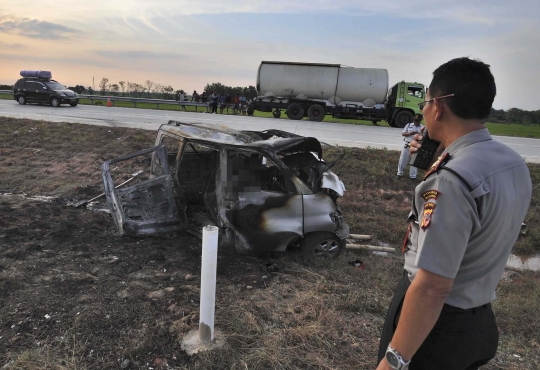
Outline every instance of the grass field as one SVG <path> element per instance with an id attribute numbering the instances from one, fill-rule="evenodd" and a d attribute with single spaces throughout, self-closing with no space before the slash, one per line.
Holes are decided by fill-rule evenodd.
<path id="1" fill-rule="evenodd" d="M 219 254 L 216 301 L 216 327 L 227 335 L 228 346 L 222 349 L 189 357 L 180 348 L 180 340 L 198 325 L 200 257 L 200 242 L 187 235 L 165 236 L 161 238 L 128 238 L 118 236 L 110 214 L 65 206 L 67 201 L 88 199 L 102 192 L 101 166 L 103 161 L 153 145 L 155 133 L 150 131 L 0 117 L 0 192 L 54 196 L 56 201 L 47 203 L 0 197 L 0 365 L 10 369 L 117 369 L 124 360 L 132 361 L 129 369 L 302 369 L 374 369 L 380 331 L 393 290 L 403 271 L 403 262 L 398 253 L 384 257 L 364 251 L 344 251 L 336 260 L 305 263 L 297 260 L 294 250 L 277 260 Z M 406 230 L 406 218 L 415 184 L 407 179 L 395 180 L 395 171 L 399 155 L 389 150 L 346 148 L 346 156 L 334 169 L 346 185 L 347 193 L 340 201 L 345 218 L 354 233 L 374 235 L 371 243 L 386 243 L 398 247 Z M 540 318 L 540 272 L 510 273 L 500 282 L 494 307 L 500 330 L 500 343 L 496 358 L 482 370 L 531 370 L 540 368 Z M 526 220 L 530 232 L 519 238 L 514 251 L 533 255 L 540 250 L 540 164 L 529 164 L 534 186 L 532 203 Z M 348 263 L 360 258 L 366 267 L 362 270 Z"/>
<path id="2" fill-rule="evenodd" d="M 524 125 L 493 123 L 487 123 L 487 127 L 492 135 L 532 138 L 540 138 L 540 126 Z M 330 116 L 326 116 L 323 122 L 332 122 L 348 124 L 363 125 L 372 125 L 372 121 L 362 120 L 354 120 L 334 118 Z M 164 110 L 181 111 L 181 106 L 174 104 L 160 104 L 159 109 Z M 157 109 L 157 105 L 148 103 L 138 103 L 136 108 L 145 109 Z M 275 119 L 270 112 L 262 112 L 256 111 L 254 114 L 255 117 L 262 117 Z M 115 107 L 126 107 L 133 108 L 135 104 L 128 102 L 114 102 Z M 196 108 L 192 106 L 185 106 L 187 112 L 206 112 L 205 108 Z M 12 95 L 0 94 L 0 99 L 12 99 Z M 90 105 L 90 101 L 87 99 L 81 99 L 80 104 Z M 377 124 L 380 126 L 389 126 L 386 121 L 382 121 Z M 288 119 L 284 111 L 280 119 Z M 107 103 L 100 101 L 93 103 L 100 105 Z"/>

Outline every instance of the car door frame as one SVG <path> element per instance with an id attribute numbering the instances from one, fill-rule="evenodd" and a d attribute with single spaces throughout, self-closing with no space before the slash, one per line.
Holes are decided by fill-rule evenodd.
<path id="1" fill-rule="evenodd" d="M 165 146 L 159 146 L 149 148 L 117 158 L 104 162 L 102 169 L 102 176 L 104 183 L 106 199 L 118 230 L 121 235 L 138 236 L 143 236 L 182 230 L 187 228 L 185 216 L 179 211 L 174 192 L 174 182 L 171 175 Z M 110 165 L 140 156 L 155 152 L 156 162 L 161 168 L 162 174 L 129 187 L 116 189 L 110 171 Z M 158 217 L 154 218 L 143 218 L 149 213 Z"/>
<path id="2" fill-rule="evenodd" d="M 43 82 L 39 81 L 35 81 L 37 89 L 36 90 L 36 102 L 41 103 L 49 103 L 50 90 Z"/>
<path id="3" fill-rule="evenodd" d="M 23 89 L 25 97 L 27 102 L 32 103 L 38 102 L 37 101 L 37 91 L 36 93 L 37 86 L 36 81 L 32 80 L 26 80 Z M 34 89 L 29 88 L 29 84 L 33 85 Z"/>

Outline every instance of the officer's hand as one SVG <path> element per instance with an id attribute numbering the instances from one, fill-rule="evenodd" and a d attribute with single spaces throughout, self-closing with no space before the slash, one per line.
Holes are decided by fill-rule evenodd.
<path id="1" fill-rule="evenodd" d="M 421 134 L 415 134 L 414 138 L 413 139 L 410 143 L 410 145 L 409 150 L 411 155 L 417 152 L 419 150 L 417 149 L 421 147 L 420 141 L 424 138 L 423 137 Z"/>
<path id="2" fill-rule="evenodd" d="M 383 359 L 380 363 L 377 368 L 377 370 L 392 370 L 392 369 L 386 359 L 387 358 L 383 358 Z"/>

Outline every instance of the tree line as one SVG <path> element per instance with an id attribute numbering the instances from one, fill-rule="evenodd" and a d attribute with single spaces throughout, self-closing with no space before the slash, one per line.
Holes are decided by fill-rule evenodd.
<path id="1" fill-rule="evenodd" d="M 488 121 L 496 123 L 517 124 L 531 125 L 532 124 L 540 125 L 540 110 L 532 111 L 523 110 L 518 108 L 511 108 L 507 111 L 494 109 L 492 107 Z"/>
<path id="2" fill-rule="evenodd" d="M 161 84 L 147 79 L 144 84 L 134 83 L 127 81 L 120 81 L 117 83 L 110 83 L 108 78 L 103 77 L 98 85 L 99 89 L 95 90 L 91 87 L 85 87 L 81 85 L 68 88 L 80 94 L 82 93 L 106 95 L 128 96 L 132 97 L 151 98 L 174 99 L 181 91 L 189 98 L 193 93 L 182 89 L 175 89 L 170 85 Z M 215 91 L 219 95 L 233 95 L 238 94 L 240 97 L 243 93 L 247 98 L 254 99 L 257 95 L 257 91 L 255 87 L 251 85 L 247 87 L 236 86 L 236 87 L 224 85 L 219 82 L 214 83 L 207 83 L 203 90 L 196 91 L 199 95 L 204 91 L 208 96 Z"/>

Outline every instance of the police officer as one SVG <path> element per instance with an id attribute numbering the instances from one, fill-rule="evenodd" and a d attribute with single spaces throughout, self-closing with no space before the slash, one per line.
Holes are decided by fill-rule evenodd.
<path id="1" fill-rule="evenodd" d="M 404 273 L 391 302 L 380 341 L 378 369 L 427 369 L 448 370 L 477 369 L 495 356 L 498 344 L 498 331 L 491 304 L 496 297 L 495 292 L 529 206 L 532 188 L 529 172 L 524 160 L 510 148 L 492 139 L 485 125 L 496 91 L 495 82 L 487 64 L 467 58 L 457 58 L 446 63 L 435 69 L 425 102 L 421 103 L 427 130 L 431 138 L 441 143 L 438 152 L 442 153 L 426 174 L 424 181 L 417 186 L 408 220 L 410 224 L 402 249 L 405 255 Z M 411 144 L 411 152 L 417 152 L 421 135 L 416 135 Z"/>
<path id="2" fill-rule="evenodd" d="M 422 114 L 416 114 L 413 119 L 413 122 L 406 124 L 402 132 L 403 139 L 405 143 L 401 153 L 399 162 L 398 166 L 397 179 L 401 179 L 401 178 L 408 163 L 410 155 L 409 152 L 410 143 L 413 139 L 415 134 L 420 134 L 424 127 L 421 123 L 423 116 Z M 411 166 L 409 170 L 409 175 L 412 180 L 415 180 L 417 176 L 417 168 L 412 166 Z"/>

